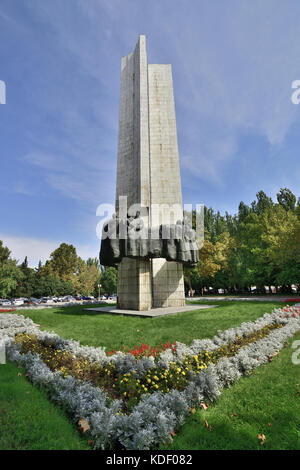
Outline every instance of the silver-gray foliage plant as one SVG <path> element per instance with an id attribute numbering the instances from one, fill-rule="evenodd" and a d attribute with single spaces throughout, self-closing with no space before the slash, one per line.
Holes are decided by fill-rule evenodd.
<path id="1" fill-rule="evenodd" d="M 246 322 L 238 327 L 219 332 L 213 339 L 194 340 L 190 347 L 176 342 L 176 353 L 168 349 L 160 355 L 156 364 L 153 357 L 137 360 L 129 354 L 119 352 L 109 357 L 105 355 L 105 348 L 94 348 L 80 345 L 77 341 L 63 339 L 54 333 L 41 331 L 30 319 L 13 314 L 0 314 L 0 341 L 6 344 L 9 359 L 23 365 L 26 369 L 30 379 L 34 384 L 44 387 L 52 400 L 66 407 L 76 423 L 81 417 L 89 421 L 91 435 L 95 448 L 102 449 L 112 448 L 118 441 L 127 449 L 147 449 L 166 441 L 174 428 L 182 425 L 192 406 L 196 406 L 204 400 L 215 401 L 223 388 L 231 385 L 243 375 L 247 375 L 258 366 L 265 363 L 282 348 L 286 340 L 294 335 L 300 328 L 300 319 L 292 317 L 281 309 L 275 309 L 272 314 L 266 314 L 254 322 Z M 192 378 L 183 391 L 172 390 L 168 393 L 156 392 L 149 396 L 144 395 L 140 401 L 134 408 L 130 415 L 121 414 L 121 400 L 110 400 L 106 392 L 88 383 L 81 383 L 76 378 L 68 376 L 64 379 L 59 372 L 52 372 L 37 354 L 29 352 L 23 355 L 19 352 L 21 348 L 12 341 L 17 333 L 36 334 L 39 339 L 48 341 L 55 347 L 69 350 L 76 356 L 86 357 L 90 360 L 102 363 L 114 362 L 119 371 L 123 373 L 135 371 L 137 377 L 142 377 L 148 369 L 158 366 L 168 368 L 171 361 L 182 362 L 187 355 L 194 355 L 206 350 L 212 351 L 242 336 L 246 336 L 270 324 L 282 324 L 283 327 L 272 331 L 269 335 L 240 349 L 234 357 L 220 359 L 216 365 L 211 365 Z"/>

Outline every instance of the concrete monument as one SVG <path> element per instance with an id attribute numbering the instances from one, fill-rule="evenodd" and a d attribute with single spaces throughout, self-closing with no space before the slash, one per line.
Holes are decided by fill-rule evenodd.
<path id="1" fill-rule="evenodd" d="M 183 264 L 195 264 L 198 260 L 198 250 L 193 230 L 183 219 L 182 198 L 173 89 L 171 65 L 147 64 L 146 39 L 142 34 L 133 52 L 122 58 L 121 73 L 117 178 L 116 199 L 116 215 L 104 227 L 99 261 L 104 265 L 118 265 L 118 309 L 141 310 L 163 307 L 183 307 L 185 303 Z"/>

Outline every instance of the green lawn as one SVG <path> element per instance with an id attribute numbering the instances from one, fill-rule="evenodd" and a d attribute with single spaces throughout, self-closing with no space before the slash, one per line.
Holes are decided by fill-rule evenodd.
<path id="1" fill-rule="evenodd" d="M 0 364 L 0 450 L 19 449 L 26 450 L 33 449 L 50 450 L 59 449 L 63 450 L 72 449 L 91 449 L 88 445 L 87 440 L 82 438 L 79 433 L 67 418 L 64 412 L 58 407 L 52 404 L 48 399 L 46 394 L 31 384 L 25 377 L 26 371 L 13 363 Z"/>
<path id="2" fill-rule="evenodd" d="M 191 449 L 222 450 L 236 449 L 247 450 L 266 449 L 277 450 L 300 450 L 300 365 L 294 365 L 291 360 L 292 353 L 291 344 L 295 339 L 300 340 L 299 332 L 287 345 L 271 363 L 258 368 L 248 377 L 243 377 L 233 386 L 224 390 L 216 402 L 206 410 L 198 410 L 195 414 L 191 414 L 178 434 L 170 445 L 160 447 L 164 449 L 193 450 Z M 266 438 L 263 446 L 257 434 L 264 434 Z M 205 421 L 213 428 L 206 427 Z"/>
<path id="3" fill-rule="evenodd" d="M 281 302 L 242 302 L 237 303 L 225 301 L 218 301 L 210 302 L 206 301 L 205 304 L 219 305 L 215 308 L 191 311 L 164 317 L 152 318 L 134 317 L 120 315 L 116 316 L 107 314 L 84 311 L 84 307 L 80 306 L 68 307 L 61 307 L 49 309 L 19 311 L 19 313 L 29 317 L 44 330 L 53 331 L 65 338 L 79 339 L 82 344 L 94 346 L 104 346 L 109 350 L 113 348 L 122 348 L 123 345 L 128 346 L 138 345 L 142 343 L 157 345 L 162 341 L 178 341 L 190 344 L 193 339 L 212 337 L 217 331 L 240 325 L 244 321 L 255 320 L 266 312 L 270 312 L 276 307 L 285 305 Z"/>
<path id="4" fill-rule="evenodd" d="M 300 381 L 299 366 L 294 366 L 291 362 L 292 349 L 288 346 L 269 364 L 260 368 L 249 377 L 242 379 L 229 389 L 224 391 L 218 401 L 206 411 L 198 411 L 188 419 L 184 427 L 175 438 L 171 449 L 255 449 L 259 448 L 290 449 L 300 448 L 300 415 L 298 390 Z M 80 340 L 82 344 L 120 348 L 124 345 L 131 346 L 144 342 L 156 345 L 163 341 L 181 341 L 188 344 L 195 338 L 212 337 L 219 329 L 223 330 L 257 318 L 283 304 L 279 302 L 243 302 L 213 301 L 219 307 L 173 315 L 163 318 L 138 318 L 85 312 L 81 306 L 18 312 L 31 318 L 40 325 L 41 329 L 52 330 L 64 337 Z M 45 393 L 32 386 L 24 377 L 24 371 L 20 370 L 14 364 L 0 365 L 0 409 L 6 410 L 0 416 L 1 431 L 0 436 L 0 448 L 45 449 L 80 449 L 89 447 L 65 416 L 62 410 L 48 402 Z M 258 433 L 266 434 L 265 446 L 260 445 L 257 438 Z M 204 426 L 205 418 L 212 427 L 211 431 Z M 272 427 L 266 426 L 270 422 Z"/>

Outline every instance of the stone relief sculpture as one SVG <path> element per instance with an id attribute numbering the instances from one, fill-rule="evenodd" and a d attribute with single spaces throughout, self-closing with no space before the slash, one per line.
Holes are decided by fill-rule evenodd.
<path id="1" fill-rule="evenodd" d="M 164 258 L 168 261 L 180 262 L 182 264 L 191 266 L 196 265 L 199 260 L 199 252 L 196 240 L 196 235 L 190 224 L 186 219 L 177 221 L 176 224 L 162 225 L 156 228 L 146 228 L 138 210 L 135 216 L 127 216 L 127 220 L 124 222 L 119 221 L 115 215 L 103 226 L 101 247 L 100 254 L 100 263 L 105 266 L 114 266 L 119 263 L 124 257 L 140 259 Z M 125 223 L 125 231 L 120 230 L 120 223 Z M 120 233 L 125 233 L 125 237 L 120 237 Z"/>

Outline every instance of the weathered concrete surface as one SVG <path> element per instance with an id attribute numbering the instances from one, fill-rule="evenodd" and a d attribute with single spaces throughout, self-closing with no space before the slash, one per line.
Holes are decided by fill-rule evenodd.
<path id="1" fill-rule="evenodd" d="M 196 305 L 198 306 L 190 305 L 186 305 L 183 307 L 175 307 L 157 308 L 153 308 L 149 310 L 140 310 L 122 309 L 111 307 L 87 308 L 83 310 L 98 313 L 107 313 L 117 315 L 125 315 L 146 317 L 150 317 L 152 318 L 184 312 L 190 312 L 188 311 L 198 310 L 217 307 L 213 305 Z"/>
<path id="2" fill-rule="evenodd" d="M 183 219 L 180 173 L 171 65 L 147 65 L 146 40 L 145 36 L 141 35 L 134 51 L 122 59 L 121 76 L 118 154 L 116 202 L 116 211 L 119 211 L 119 196 L 127 196 L 127 205 L 138 204 L 142 207 L 141 216 L 146 227 L 151 227 L 172 223 Z M 183 271 L 182 264 L 168 261 L 162 258 L 150 260 L 137 260 L 124 258 L 118 266 L 118 307 L 122 309 L 148 310 L 153 307 L 180 307 L 185 305 Z M 168 205 L 175 205 L 171 212 Z M 158 208 L 158 204 L 165 206 Z"/>
<path id="3" fill-rule="evenodd" d="M 171 65 L 148 64 L 149 110 L 149 125 L 150 163 L 150 189 L 151 199 L 150 214 L 151 226 L 155 227 L 161 224 L 176 224 L 177 220 L 183 220 L 182 198 L 178 148 L 174 98 Z M 180 307 L 185 305 L 183 267 L 181 263 L 167 261 L 163 258 L 152 260 L 153 291 L 153 307 Z"/>
<path id="4" fill-rule="evenodd" d="M 146 214 L 142 214 L 143 222 L 147 228 L 149 224 L 149 158 L 148 87 L 148 78 L 146 44 L 146 36 L 140 36 L 134 52 L 122 58 L 121 67 L 121 78 L 119 124 L 118 157 L 116 196 L 116 211 L 119 211 L 119 196 L 127 196 L 127 204 L 128 208 L 134 204 L 139 204 L 146 209 Z M 118 290 L 119 307 L 138 310 L 151 308 L 152 304 L 151 289 L 150 261 L 135 260 L 124 258 L 118 266 Z"/>

